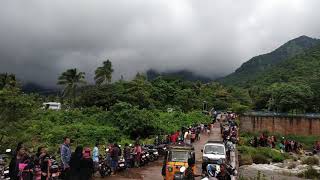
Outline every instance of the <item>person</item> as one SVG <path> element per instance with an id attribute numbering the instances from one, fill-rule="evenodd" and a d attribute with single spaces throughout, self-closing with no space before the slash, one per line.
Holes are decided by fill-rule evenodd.
<path id="1" fill-rule="evenodd" d="M 200 126 L 197 126 L 196 131 L 196 140 L 199 141 L 200 140 L 200 136 L 201 128 Z"/>
<path id="2" fill-rule="evenodd" d="M 112 160 L 111 164 L 112 174 L 116 174 L 115 173 L 117 169 L 119 159 L 119 155 L 120 151 L 119 147 L 117 143 L 115 143 L 112 148 L 111 155 L 111 160 Z"/>
<path id="3" fill-rule="evenodd" d="M 177 142 L 177 137 L 176 133 L 172 133 L 170 138 L 170 142 L 174 144 L 175 143 Z"/>
<path id="4" fill-rule="evenodd" d="M 166 136 L 166 144 L 170 144 L 171 142 L 171 138 L 170 134 Z"/>
<path id="5" fill-rule="evenodd" d="M 48 177 L 48 164 L 49 154 L 48 156 L 47 151 L 45 147 L 39 147 L 36 155 L 38 159 L 41 171 L 41 180 L 46 180 Z"/>
<path id="6" fill-rule="evenodd" d="M 20 179 L 22 175 L 19 170 L 22 166 L 23 163 L 24 165 L 28 162 L 29 158 L 27 154 L 26 149 L 23 143 L 24 142 L 19 142 L 16 148 L 12 158 L 9 165 L 9 176 L 11 180 L 18 180 Z M 25 177 L 23 177 L 23 179 L 28 179 Z"/>
<path id="7" fill-rule="evenodd" d="M 92 158 L 91 157 L 91 152 L 90 148 L 84 148 L 83 152 L 82 157 L 80 160 L 80 179 L 78 180 L 91 180 L 94 172 L 94 163 Z"/>
<path id="8" fill-rule="evenodd" d="M 64 137 L 64 141 L 60 148 L 61 157 L 62 165 L 63 172 L 62 173 L 62 178 L 64 179 L 68 179 L 69 173 L 70 165 L 69 165 L 71 157 L 70 138 L 68 137 Z"/>
<path id="9" fill-rule="evenodd" d="M 253 140 L 253 147 L 258 147 L 258 140 L 256 135 Z"/>
<path id="10" fill-rule="evenodd" d="M 184 135 L 185 144 L 191 144 L 191 131 L 189 130 L 187 130 Z"/>
<path id="11" fill-rule="evenodd" d="M 130 160 L 131 154 L 131 150 L 128 144 L 129 143 L 126 143 L 124 149 L 124 153 L 123 153 L 125 161 L 125 164 L 126 168 L 130 167 Z"/>
<path id="12" fill-rule="evenodd" d="M 225 164 L 221 164 L 220 167 L 220 171 L 217 176 L 217 179 L 220 180 L 231 180 L 231 176 L 229 174 Z"/>
<path id="13" fill-rule="evenodd" d="M 280 141 L 279 146 L 281 154 L 282 153 L 284 153 L 286 151 L 284 141 Z"/>
<path id="14" fill-rule="evenodd" d="M 320 141 L 316 141 L 314 147 L 313 153 L 316 154 L 320 152 Z"/>
<path id="15" fill-rule="evenodd" d="M 156 146 L 160 144 L 159 136 L 156 136 L 154 140 L 154 145 L 156 145 Z"/>
<path id="16" fill-rule="evenodd" d="M 73 153 L 72 154 L 69 161 L 68 166 L 70 174 L 69 173 L 68 177 L 65 177 L 65 179 L 70 180 L 74 180 L 79 179 L 81 178 L 81 174 L 80 163 L 83 156 L 83 147 L 81 146 L 77 146 L 75 152 Z"/>
<path id="17" fill-rule="evenodd" d="M 184 180 L 195 180 L 195 177 L 198 177 L 202 175 L 198 175 L 194 173 L 193 168 L 195 164 L 194 160 L 191 158 L 189 158 L 188 161 L 188 166 L 186 170 L 185 171 L 185 175 Z"/>
<path id="18" fill-rule="evenodd" d="M 98 149 L 99 143 L 97 142 L 96 141 L 95 146 L 93 149 L 92 157 L 94 164 L 95 170 L 98 170 L 99 164 L 99 147 Z"/>
<path id="19" fill-rule="evenodd" d="M 140 166 L 140 159 L 142 151 L 142 149 L 138 142 L 136 142 L 135 145 L 134 149 L 135 159 L 135 166 L 138 167 Z"/>

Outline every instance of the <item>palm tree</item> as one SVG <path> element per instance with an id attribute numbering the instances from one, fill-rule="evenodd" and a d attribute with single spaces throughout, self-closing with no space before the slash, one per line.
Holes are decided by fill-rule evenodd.
<path id="1" fill-rule="evenodd" d="M 112 78 L 112 74 L 114 70 L 112 68 L 112 64 L 110 60 L 108 58 L 108 60 L 103 62 L 103 66 L 97 68 L 95 72 L 95 76 L 94 78 L 96 82 L 97 85 L 100 85 L 104 83 L 109 84 L 111 82 Z"/>
<path id="2" fill-rule="evenodd" d="M 79 84 L 84 84 L 86 83 L 85 78 L 85 73 L 83 72 L 78 72 L 76 68 L 72 69 L 69 69 L 64 72 L 59 76 L 57 85 L 64 85 L 63 96 L 68 96 L 72 97 L 72 102 L 73 106 L 75 106 L 76 92 L 76 90 Z"/>
<path id="3" fill-rule="evenodd" d="M 2 73 L 4 74 L 0 74 L 0 89 L 6 88 L 6 87 L 8 88 L 12 88 L 17 86 L 17 82 L 14 74 Z"/>

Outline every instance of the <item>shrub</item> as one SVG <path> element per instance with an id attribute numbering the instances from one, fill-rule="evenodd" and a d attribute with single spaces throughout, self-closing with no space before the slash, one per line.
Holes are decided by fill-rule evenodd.
<path id="1" fill-rule="evenodd" d="M 311 167 L 310 166 L 307 170 L 298 174 L 298 177 L 310 179 L 316 179 L 320 177 L 320 173 L 315 169 Z"/>
<path id="2" fill-rule="evenodd" d="M 264 159 L 268 159 L 268 163 L 271 159 L 272 162 L 281 162 L 286 159 L 288 158 L 287 155 L 288 154 L 283 154 L 277 150 L 265 147 L 253 148 L 255 147 L 245 146 L 238 146 L 238 151 L 243 155 L 249 155 L 254 159 L 253 155 L 254 156 L 258 156 L 258 160 L 256 161 L 259 161 L 259 159 L 262 155 L 264 158 Z"/>
<path id="3" fill-rule="evenodd" d="M 315 157 L 309 157 L 307 158 L 302 160 L 303 165 L 304 164 L 311 165 L 318 165 L 319 163 L 319 159 Z"/>
<path id="4" fill-rule="evenodd" d="M 269 164 L 270 162 L 268 158 L 268 157 L 265 156 L 261 154 L 254 154 L 253 156 L 252 154 L 252 159 L 255 164 Z"/>
<path id="5" fill-rule="evenodd" d="M 249 155 L 241 155 L 240 158 L 239 164 L 240 166 L 245 165 L 251 165 L 253 162 L 252 157 Z"/>

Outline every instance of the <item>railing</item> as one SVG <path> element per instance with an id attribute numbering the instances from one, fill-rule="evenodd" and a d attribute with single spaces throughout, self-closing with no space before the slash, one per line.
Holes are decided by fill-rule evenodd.
<path id="1" fill-rule="evenodd" d="M 272 112 L 256 111 L 252 111 L 244 113 L 244 115 L 253 116 L 271 116 L 288 117 L 301 117 L 316 118 L 320 118 L 320 113 L 307 113 L 303 114 L 287 113 Z"/>

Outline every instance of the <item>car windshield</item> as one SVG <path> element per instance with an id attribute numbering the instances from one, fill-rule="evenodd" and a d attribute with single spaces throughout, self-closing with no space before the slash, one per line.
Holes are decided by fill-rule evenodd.
<path id="1" fill-rule="evenodd" d="M 188 156 L 189 158 L 188 153 L 189 155 L 188 151 L 170 151 L 169 156 L 169 157 L 168 161 L 175 162 L 187 162 L 188 160 Z"/>
<path id="2" fill-rule="evenodd" d="M 224 149 L 224 147 L 223 146 L 215 145 L 207 145 L 206 147 L 205 145 L 204 153 L 207 154 L 214 154 L 223 155 L 225 154 Z"/>

